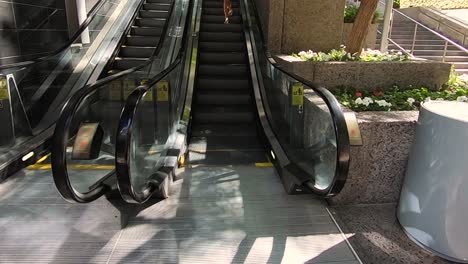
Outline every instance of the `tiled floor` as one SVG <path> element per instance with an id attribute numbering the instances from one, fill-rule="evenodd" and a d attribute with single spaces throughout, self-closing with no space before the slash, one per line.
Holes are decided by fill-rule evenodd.
<path id="1" fill-rule="evenodd" d="M 104 198 L 88 205 L 70 204 L 63 201 L 56 191 L 49 171 L 22 171 L 0 185 L 0 263 L 335 263 L 354 264 L 358 262 L 341 234 L 329 216 L 324 202 L 310 195 L 294 196 L 286 195 L 274 169 L 270 167 L 260 168 L 249 166 L 233 167 L 201 167 L 188 169 L 184 173 L 184 180 L 177 181 L 171 198 L 158 203 L 154 202 L 141 206 L 125 204 L 119 200 L 108 201 Z"/>
<path id="2" fill-rule="evenodd" d="M 407 237 L 403 232 L 396 218 L 396 204 L 380 204 L 378 205 L 340 206 L 330 209 L 337 220 L 344 233 L 348 236 L 352 245 L 364 263 L 386 264 L 389 263 L 414 264 L 418 263 L 437 264 L 453 263 L 431 255 L 420 248 Z"/>

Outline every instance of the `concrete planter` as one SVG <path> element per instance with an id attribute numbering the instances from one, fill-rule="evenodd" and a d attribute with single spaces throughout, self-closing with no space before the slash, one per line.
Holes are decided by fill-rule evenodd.
<path id="1" fill-rule="evenodd" d="M 368 48 L 375 49 L 376 47 L 375 43 L 376 45 L 377 34 L 378 24 L 370 24 L 368 32 L 366 38 L 364 41 L 364 48 Z M 354 23 L 344 23 L 342 37 L 342 42 L 346 47 L 348 44 L 348 40 L 351 32 L 352 26 L 353 28 Z"/>
<path id="2" fill-rule="evenodd" d="M 287 55 L 280 55 L 275 57 L 276 60 L 283 68 L 317 84 L 325 87 L 330 90 L 335 90 L 344 87 L 353 87 L 369 91 L 390 89 L 395 84 L 403 89 L 411 86 L 416 87 L 426 87 L 430 89 L 437 89 L 443 86 L 449 79 L 451 64 L 448 63 L 419 60 L 403 62 L 357 62 L 353 61 L 347 62 L 306 62 L 294 57 Z"/>
<path id="3" fill-rule="evenodd" d="M 404 178 L 410 150 L 412 145 L 418 116 L 418 111 L 397 111 L 393 112 L 361 112 L 356 114 L 363 140 L 363 146 L 351 146 L 351 157 L 350 168 L 347 182 L 341 193 L 329 200 L 331 204 L 337 205 L 352 204 L 393 203 L 398 202 L 401 189 Z"/>

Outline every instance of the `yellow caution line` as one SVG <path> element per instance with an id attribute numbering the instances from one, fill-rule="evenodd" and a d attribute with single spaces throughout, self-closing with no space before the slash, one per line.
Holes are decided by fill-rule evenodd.
<path id="1" fill-rule="evenodd" d="M 39 159 L 36 163 L 37 164 L 39 164 L 45 161 L 51 154 L 52 153 L 48 153 L 48 154 Z"/>
<path id="2" fill-rule="evenodd" d="M 270 162 L 265 162 L 263 163 L 255 163 L 255 166 L 258 167 L 273 167 L 273 164 Z"/>
<path id="3" fill-rule="evenodd" d="M 116 166 L 112 165 L 106 165 L 88 164 L 84 164 L 80 165 L 78 164 L 75 164 L 71 165 L 67 165 L 67 169 L 76 170 L 114 170 Z M 51 170 L 51 164 L 35 164 L 27 167 L 28 169 L 35 170 Z"/>

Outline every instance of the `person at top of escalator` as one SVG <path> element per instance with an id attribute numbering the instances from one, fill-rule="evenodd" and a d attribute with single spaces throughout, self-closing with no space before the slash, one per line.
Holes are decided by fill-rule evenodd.
<path id="1" fill-rule="evenodd" d="M 233 14 L 232 5 L 231 0 L 224 0 L 224 11 L 225 19 L 224 23 L 227 24 L 229 24 L 229 19 Z"/>

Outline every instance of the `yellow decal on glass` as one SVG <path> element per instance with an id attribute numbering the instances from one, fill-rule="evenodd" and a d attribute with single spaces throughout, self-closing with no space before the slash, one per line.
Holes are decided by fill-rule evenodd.
<path id="1" fill-rule="evenodd" d="M 143 101 L 149 102 L 153 101 L 153 89 L 154 88 L 150 87 L 143 98 Z M 140 81 L 140 85 L 144 85 L 148 83 L 149 80 L 147 79 L 143 79 Z"/>
<path id="2" fill-rule="evenodd" d="M 161 81 L 157 83 L 157 101 L 163 102 L 164 101 L 169 101 L 169 85 L 168 81 L 162 80 Z"/>
<path id="3" fill-rule="evenodd" d="M 123 85 L 124 99 L 128 99 L 127 98 L 135 89 L 136 88 L 135 81 L 134 79 L 126 79 L 123 81 Z"/>
<path id="4" fill-rule="evenodd" d="M 303 105 L 304 87 L 301 83 L 294 83 L 292 89 L 292 105 L 295 106 L 301 106 Z"/>
<path id="5" fill-rule="evenodd" d="M 4 100 L 9 99 L 9 95 L 7 83 L 7 80 L 4 76 L 0 77 L 0 100 Z"/>

